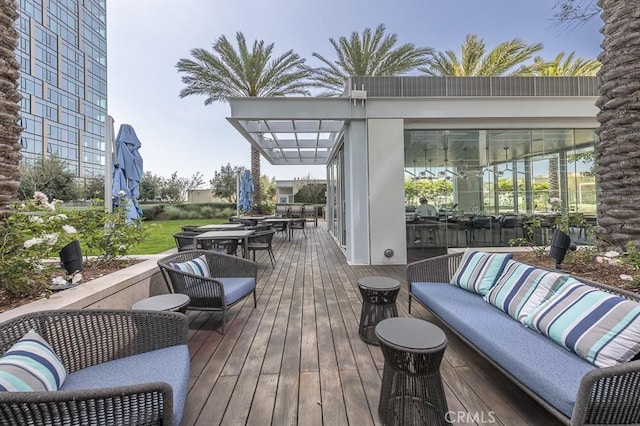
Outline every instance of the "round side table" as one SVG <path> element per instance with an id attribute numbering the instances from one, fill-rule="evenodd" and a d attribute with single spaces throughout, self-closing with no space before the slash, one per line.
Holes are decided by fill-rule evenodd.
<path id="1" fill-rule="evenodd" d="M 385 425 L 449 425 L 446 416 L 448 409 L 440 374 L 439 368 L 447 343 L 446 335 L 439 327 L 421 319 L 399 317 L 381 321 L 376 328 L 376 333 L 385 360 L 378 411 L 380 421 Z"/>
<path id="2" fill-rule="evenodd" d="M 378 323 L 385 319 L 398 316 L 396 300 L 400 287 L 400 282 L 392 278 L 373 276 L 360 278 L 358 284 L 363 300 L 359 328 L 359 334 L 362 340 L 370 344 L 378 345 L 378 340 L 375 333 L 375 328 Z"/>
<path id="3" fill-rule="evenodd" d="M 176 293 L 172 293 L 168 294 L 164 294 L 150 297 L 139 301 L 133 304 L 131 310 L 147 310 L 166 311 L 186 313 L 187 308 L 191 300 L 188 295 Z"/>

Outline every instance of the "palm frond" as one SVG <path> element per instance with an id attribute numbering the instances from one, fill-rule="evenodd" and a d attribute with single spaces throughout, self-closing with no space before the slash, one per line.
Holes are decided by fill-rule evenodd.
<path id="1" fill-rule="evenodd" d="M 387 76 L 402 75 L 428 63 L 428 55 L 434 51 L 430 48 L 419 48 L 410 43 L 397 46 L 397 34 L 385 35 L 385 26 L 381 24 L 373 31 L 368 27 L 360 34 L 354 31 L 349 38 L 343 36 L 336 40 L 332 38 L 329 40 L 336 54 L 336 60 L 332 61 L 313 51 L 312 56 L 320 60 L 324 65 L 315 69 L 313 77 L 315 87 L 326 89 L 321 95 L 335 95 L 341 93 L 350 76 L 371 76 L 382 75 Z"/>
<path id="2" fill-rule="evenodd" d="M 212 47 L 212 51 L 196 48 L 191 51 L 191 58 L 179 60 L 176 67 L 185 86 L 179 93 L 180 97 L 196 95 L 205 96 L 205 106 L 214 102 L 224 102 L 233 97 L 268 96 L 282 96 L 292 94 L 309 94 L 311 68 L 304 66 L 305 60 L 290 50 L 273 59 L 275 47 L 273 43 L 267 44 L 261 40 L 255 40 L 250 46 L 242 33 L 238 32 L 236 36 L 237 48 L 223 35 L 218 38 Z"/>

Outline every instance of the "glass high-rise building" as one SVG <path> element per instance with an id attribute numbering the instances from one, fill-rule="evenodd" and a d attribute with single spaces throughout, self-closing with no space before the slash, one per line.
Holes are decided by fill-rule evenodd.
<path id="1" fill-rule="evenodd" d="M 21 140 L 24 163 L 32 163 L 45 156 L 57 156 L 66 162 L 73 173 L 79 178 L 93 178 L 105 175 L 105 121 L 107 113 L 107 57 L 106 34 L 106 0 L 19 0 L 20 17 L 17 23 L 20 41 L 16 55 L 21 65 L 20 90 L 23 96 L 21 103 L 22 125 L 24 129 Z"/>

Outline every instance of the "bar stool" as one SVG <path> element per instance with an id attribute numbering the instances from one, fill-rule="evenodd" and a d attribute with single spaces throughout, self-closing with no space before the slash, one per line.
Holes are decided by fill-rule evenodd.
<path id="1" fill-rule="evenodd" d="M 398 317 L 383 320 L 376 326 L 376 333 L 385 361 L 378 410 L 380 421 L 385 425 L 448 425 L 446 414 L 448 409 L 441 378 L 439 368 L 447 343 L 446 335 L 439 327 L 426 321 L 413 318 Z"/>

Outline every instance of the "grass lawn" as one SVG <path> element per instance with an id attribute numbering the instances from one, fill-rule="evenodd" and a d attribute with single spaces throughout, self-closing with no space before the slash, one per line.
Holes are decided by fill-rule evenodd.
<path id="1" fill-rule="evenodd" d="M 220 223 L 226 223 L 227 219 L 220 218 L 218 219 L 190 219 L 168 220 L 156 220 L 148 222 L 143 222 L 144 226 L 148 231 L 148 235 L 143 242 L 133 247 L 129 253 L 130 255 L 151 254 L 161 253 L 177 246 L 172 234 L 181 231 L 181 225 L 202 225 Z"/>

